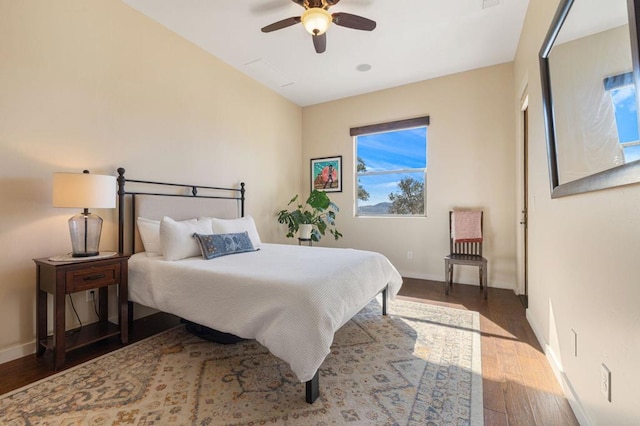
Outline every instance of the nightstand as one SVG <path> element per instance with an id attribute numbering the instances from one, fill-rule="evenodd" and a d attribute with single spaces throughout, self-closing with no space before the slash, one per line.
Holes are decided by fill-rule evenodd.
<path id="1" fill-rule="evenodd" d="M 54 368 L 57 370 L 65 365 L 65 352 L 119 334 L 123 344 L 128 343 L 128 259 L 128 255 L 117 254 L 107 258 L 77 260 L 65 262 L 52 261 L 47 258 L 35 259 L 36 267 L 36 333 L 37 355 L 42 356 L 47 348 L 52 350 L 54 357 Z M 84 325 L 75 332 L 68 335 L 65 326 L 65 298 L 68 294 L 97 288 L 99 296 L 99 322 Z M 118 308 L 119 326 L 108 321 L 108 287 L 112 285 L 118 285 Z M 54 295 L 53 314 L 53 335 L 47 337 L 47 293 Z"/>

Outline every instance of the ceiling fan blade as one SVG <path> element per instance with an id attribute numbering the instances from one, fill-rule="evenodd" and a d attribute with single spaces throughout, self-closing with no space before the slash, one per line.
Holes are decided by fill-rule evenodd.
<path id="1" fill-rule="evenodd" d="M 285 28 L 301 22 L 301 17 L 291 17 L 271 24 L 266 26 L 261 29 L 262 32 L 266 33 Z"/>
<path id="2" fill-rule="evenodd" d="M 324 33 L 320 35 L 312 35 L 314 47 L 315 47 L 316 53 L 321 53 L 325 52 L 326 48 L 326 33 Z"/>
<path id="3" fill-rule="evenodd" d="M 366 18 L 360 16 L 342 12 L 337 12 L 332 15 L 333 19 L 333 23 L 337 25 L 353 29 L 368 31 L 373 31 L 376 27 L 376 22 Z"/>
<path id="4" fill-rule="evenodd" d="M 305 7 L 305 0 L 291 0 L 295 3 L 303 7 Z"/>
<path id="5" fill-rule="evenodd" d="M 326 2 L 328 6 L 332 6 L 338 3 L 341 0 L 326 0 Z"/>

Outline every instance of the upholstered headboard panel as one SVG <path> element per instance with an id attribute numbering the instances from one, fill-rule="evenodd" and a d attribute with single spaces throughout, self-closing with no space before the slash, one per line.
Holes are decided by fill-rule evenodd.
<path id="1" fill-rule="evenodd" d="M 136 195 L 134 201 L 136 216 L 156 220 L 161 220 L 163 216 L 168 216 L 176 220 L 184 220 L 202 216 L 223 218 L 226 219 L 236 218 L 240 216 L 239 207 L 236 203 L 232 203 L 226 200 L 203 198 L 166 196 L 145 195 Z"/>
<path id="2" fill-rule="evenodd" d="M 125 253 L 133 253 L 143 251 L 143 246 L 136 225 L 136 218 L 141 217 L 154 220 L 160 220 L 165 216 L 178 220 L 182 220 L 206 216 L 228 219 L 244 216 L 244 183 L 238 188 L 227 188 L 178 184 L 174 183 L 141 181 L 124 178 L 124 169 L 118 169 L 119 201 L 119 250 Z M 136 183 L 145 190 L 135 190 Z"/>

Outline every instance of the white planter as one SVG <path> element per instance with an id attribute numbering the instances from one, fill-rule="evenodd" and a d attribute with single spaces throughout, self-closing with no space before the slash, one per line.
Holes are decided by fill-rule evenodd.
<path id="1" fill-rule="evenodd" d="M 310 239 L 313 228 L 313 225 L 309 224 L 301 224 L 299 227 L 299 238 L 304 239 Z"/>

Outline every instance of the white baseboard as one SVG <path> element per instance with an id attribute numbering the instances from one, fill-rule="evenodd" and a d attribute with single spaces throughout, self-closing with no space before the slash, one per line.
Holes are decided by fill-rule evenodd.
<path id="1" fill-rule="evenodd" d="M 400 272 L 403 277 L 443 282 L 444 277 L 443 274 L 428 274 L 406 271 Z M 497 288 L 511 290 L 516 290 L 515 283 L 508 283 L 492 281 L 489 281 L 489 288 Z M 476 277 L 475 281 L 469 280 L 464 280 L 458 281 L 455 283 L 463 284 L 479 286 L 478 281 Z"/>
<path id="2" fill-rule="evenodd" d="M 0 351 L 0 364 L 12 361 L 35 353 L 36 349 L 35 338 L 33 341 L 20 345 L 8 348 Z M 137 316 L 138 317 L 146 316 L 159 311 L 137 305 L 141 308 L 142 314 Z M 118 315 L 109 316 L 108 320 L 114 324 L 118 324 Z M 89 322 L 84 325 L 93 323 Z"/>
<path id="3" fill-rule="evenodd" d="M 30 342 L 0 350 L 0 364 L 1 364 L 33 354 L 36 352 L 36 346 L 35 339 Z M 137 319 L 153 314 L 160 311 L 137 304 L 134 304 L 134 318 Z M 118 314 L 116 313 L 108 317 L 108 321 L 118 325 Z M 96 322 L 97 320 L 83 322 L 86 325 Z M 76 328 L 80 324 L 75 322 L 70 326 Z M 54 331 L 48 330 L 49 335 Z"/>
<path id="4" fill-rule="evenodd" d="M 134 320 L 135 320 L 157 313 L 162 311 L 142 305 L 139 304 L 134 302 L 133 312 L 134 314 Z"/>
<path id="5" fill-rule="evenodd" d="M 35 342 L 35 338 L 33 341 L 20 345 L 8 348 L 0 351 L 0 364 L 15 360 L 35 353 L 36 349 Z"/>
<path id="6" fill-rule="evenodd" d="M 556 378 L 560 384 L 579 424 L 585 426 L 589 426 L 590 424 L 589 420 L 577 394 L 574 389 L 568 377 L 565 373 L 561 363 L 558 359 L 553 350 L 544 339 L 538 328 L 527 310 L 526 313 L 526 317 L 539 343 L 543 349 Z"/>

